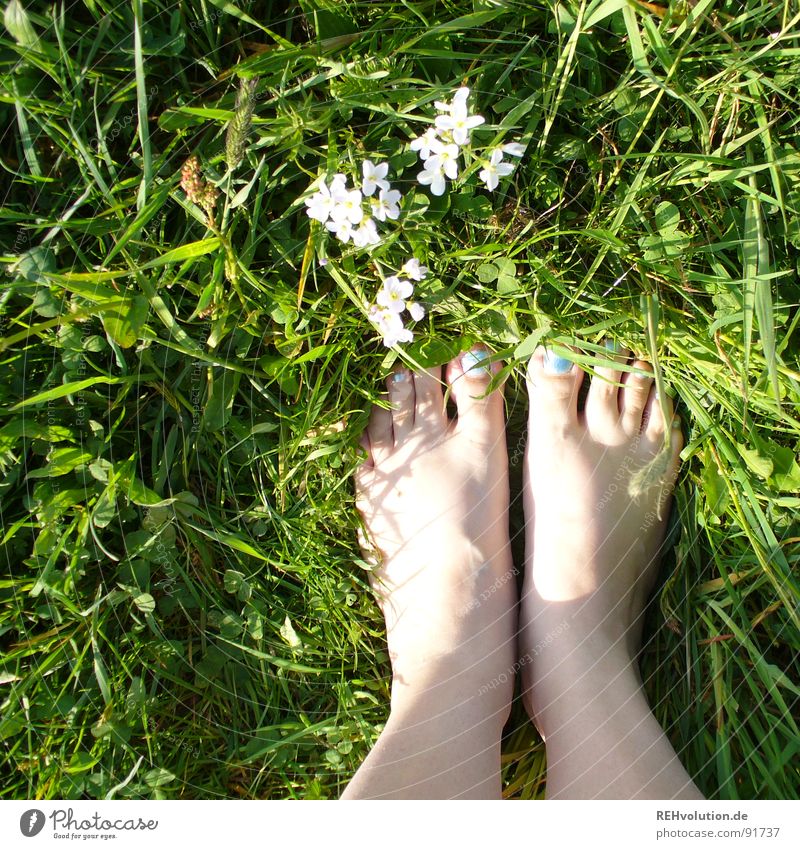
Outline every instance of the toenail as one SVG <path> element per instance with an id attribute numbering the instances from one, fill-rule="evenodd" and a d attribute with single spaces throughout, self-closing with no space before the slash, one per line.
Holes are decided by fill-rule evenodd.
<path id="1" fill-rule="evenodd" d="M 604 345 L 606 349 L 613 353 L 619 353 L 620 349 L 620 345 L 617 341 L 613 339 L 608 338 L 604 340 Z"/>
<path id="2" fill-rule="evenodd" d="M 399 383 L 404 382 L 407 378 L 407 373 L 404 371 L 400 371 L 394 373 L 391 378 L 393 383 Z"/>
<path id="3" fill-rule="evenodd" d="M 482 378 L 492 374 L 492 368 L 490 363 L 485 362 L 490 356 L 489 351 L 481 348 L 472 350 L 463 354 L 461 358 L 461 364 L 465 376 L 469 378 Z"/>
<path id="4" fill-rule="evenodd" d="M 565 374 L 572 369 L 573 364 L 570 360 L 556 354 L 549 349 L 545 349 L 543 361 L 545 370 L 553 374 Z"/>

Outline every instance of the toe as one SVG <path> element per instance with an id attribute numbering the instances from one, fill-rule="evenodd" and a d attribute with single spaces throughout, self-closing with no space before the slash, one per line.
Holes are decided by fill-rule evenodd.
<path id="1" fill-rule="evenodd" d="M 387 377 L 387 387 L 391 408 L 393 443 L 396 446 L 407 440 L 413 428 L 415 407 L 415 388 L 412 374 L 406 368 L 399 368 Z"/>
<path id="2" fill-rule="evenodd" d="M 415 400 L 415 412 L 414 423 L 415 429 L 425 435 L 437 436 L 444 432 L 447 426 L 447 419 L 442 388 L 441 373 L 441 367 L 427 369 L 413 375 Z"/>
<path id="3" fill-rule="evenodd" d="M 607 340 L 605 346 L 608 353 L 598 357 L 604 361 L 595 367 L 585 405 L 586 420 L 591 431 L 600 428 L 617 426 L 620 414 L 619 396 L 623 374 L 620 367 L 626 363 L 630 355 L 628 349 L 621 349 L 611 340 Z"/>
<path id="4" fill-rule="evenodd" d="M 488 363 L 491 353 L 485 347 L 476 347 L 450 362 L 447 368 L 447 381 L 451 388 L 457 411 L 456 431 L 482 439 L 490 433 L 503 431 L 504 419 L 502 392 L 499 388 L 487 394 L 487 390 L 492 377 L 500 368 L 499 363 Z"/>
<path id="5" fill-rule="evenodd" d="M 531 428 L 554 427 L 560 430 L 577 425 L 578 421 L 577 398 L 585 373 L 574 363 L 552 350 L 540 347 L 534 353 L 529 363 L 527 376 L 530 399 Z"/>
<path id="6" fill-rule="evenodd" d="M 648 441 L 659 444 L 663 443 L 665 428 L 670 427 L 674 416 L 672 399 L 667 395 L 662 405 L 659 395 L 653 386 L 644 413 L 644 421 L 643 430 Z"/>
<path id="7" fill-rule="evenodd" d="M 635 360 L 632 364 L 633 371 L 627 371 L 623 378 L 623 387 L 620 391 L 623 430 L 630 436 L 635 436 L 641 432 L 644 412 L 653 385 L 652 366 L 647 362 L 640 360 Z"/>

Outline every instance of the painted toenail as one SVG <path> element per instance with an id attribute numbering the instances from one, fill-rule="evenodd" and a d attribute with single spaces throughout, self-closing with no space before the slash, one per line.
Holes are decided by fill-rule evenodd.
<path id="1" fill-rule="evenodd" d="M 469 378 L 482 378 L 492 374 L 492 368 L 490 363 L 485 362 L 490 356 L 490 352 L 485 349 L 474 349 L 463 354 L 461 358 L 461 364 L 465 376 Z"/>
<path id="2" fill-rule="evenodd" d="M 606 349 L 613 353 L 619 353 L 620 349 L 620 345 L 617 341 L 613 339 L 608 338 L 604 340 L 604 345 Z"/>
<path id="3" fill-rule="evenodd" d="M 395 372 L 392 376 L 392 383 L 399 383 L 403 382 L 407 379 L 407 375 L 405 371 Z"/>
<path id="4" fill-rule="evenodd" d="M 573 363 L 569 360 L 556 354 L 548 348 L 544 353 L 543 363 L 546 371 L 553 374 L 565 374 L 572 369 Z"/>

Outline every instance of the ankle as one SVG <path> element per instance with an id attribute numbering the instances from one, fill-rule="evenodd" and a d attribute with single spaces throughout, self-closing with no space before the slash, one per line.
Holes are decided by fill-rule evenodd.
<path id="1" fill-rule="evenodd" d="M 586 703 L 604 692 L 611 682 L 629 682 L 634 679 L 640 685 L 637 657 L 629 651 L 625 640 L 611 641 L 595 638 L 591 639 L 565 639 L 540 652 L 532 663 L 531 692 L 526 704 L 529 708 L 529 713 L 537 713 L 537 720 L 543 706 L 552 706 L 565 699 L 579 703 Z"/>
<path id="2" fill-rule="evenodd" d="M 544 597 L 532 587 L 524 593 L 521 605 L 526 621 L 525 629 L 527 633 L 524 642 L 533 658 L 543 651 L 553 648 L 557 654 L 567 653 L 578 656 L 625 652 L 632 658 L 637 655 L 641 644 L 643 614 L 633 592 L 615 602 L 603 598 L 599 592 L 589 596 L 584 595 L 570 600 L 552 600 Z"/>
<path id="3" fill-rule="evenodd" d="M 501 672 L 493 676 L 487 674 L 486 668 L 464 664 L 461 659 L 450 657 L 428 665 L 425 669 L 412 676 L 405 676 L 395 673 L 392 684 L 391 697 L 391 715 L 395 720 L 414 722 L 429 721 L 460 722 L 466 719 L 472 724 L 497 725 L 497 731 L 501 731 L 510 711 L 513 694 L 513 672 Z"/>

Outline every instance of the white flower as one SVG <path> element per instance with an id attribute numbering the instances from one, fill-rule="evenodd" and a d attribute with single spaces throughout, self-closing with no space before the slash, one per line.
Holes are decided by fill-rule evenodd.
<path id="1" fill-rule="evenodd" d="M 388 218 L 396 221 L 400 214 L 399 203 L 402 197 L 401 193 L 397 190 L 385 190 L 381 189 L 378 198 L 371 198 L 372 213 L 379 221 L 384 221 Z"/>
<path id="2" fill-rule="evenodd" d="M 428 158 L 431 152 L 431 146 L 434 141 L 438 141 L 438 137 L 434 128 L 429 128 L 425 133 L 416 138 L 411 141 L 409 146 L 411 150 L 418 151 L 420 159 L 425 160 Z"/>
<path id="3" fill-rule="evenodd" d="M 441 169 L 448 178 L 455 179 L 458 175 L 458 146 L 452 143 L 446 144 L 438 140 L 431 146 L 432 154 L 425 162 L 424 168 L 431 171 L 435 171 Z"/>
<path id="4" fill-rule="evenodd" d="M 372 304 L 369 308 L 368 313 L 369 320 L 382 332 L 385 327 L 392 321 L 397 314 L 392 312 L 384 307 L 381 307 L 376 304 Z"/>
<path id="5" fill-rule="evenodd" d="M 441 132 L 450 131 L 454 142 L 458 145 L 468 144 L 470 131 L 474 128 L 484 123 L 485 119 L 479 115 L 469 115 L 465 100 L 453 101 L 449 114 L 438 115 L 435 121 L 435 128 Z"/>
<path id="6" fill-rule="evenodd" d="M 307 207 L 307 215 L 313 219 L 325 223 L 333 214 L 335 208 L 348 194 L 346 187 L 346 176 L 337 172 L 332 179 L 329 186 L 323 182 L 316 193 L 304 201 Z"/>
<path id="7" fill-rule="evenodd" d="M 392 332 L 398 323 L 402 329 L 403 324 L 399 314 L 384 307 L 374 304 L 370 306 L 368 313 L 369 320 L 373 323 L 383 337 Z"/>
<path id="8" fill-rule="evenodd" d="M 368 313 L 369 318 L 383 338 L 383 344 L 387 347 L 392 347 L 401 342 L 411 342 L 413 338 L 413 333 L 405 328 L 399 313 L 373 304 Z"/>
<path id="9" fill-rule="evenodd" d="M 502 150 L 496 148 L 492 153 L 489 161 L 484 163 L 485 167 L 479 173 L 479 177 L 486 185 L 489 191 L 493 191 L 497 186 L 499 182 L 499 177 L 511 174 L 515 167 L 511 164 L 502 162 Z"/>
<path id="10" fill-rule="evenodd" d="M 421 320 L 425 316 L 425 311 L 422 305 L 417 302 L 408 301 L 406 306 L 413 320 L 417 322 Z"/>
<path id="11" fill-rule="evenodd" d="M 371 197 L 378 188 L 389 191 L 390 186 L 389 182 L 385 178 L 388 172 L 389 164 L 385 162 L 375 165 L 369 160 L 362 161 L 362 168 L 363 178 L 361 188 L 364 196 Z"/>
<path id="12" fill-rule="evenodd" d="M 367 217 L 362 222 L 358 228 L 352 231 L 352 236 L 353 244 L 358 247 L 364 247 L 368 245 L 379 244 L 380 238 L 375 223 L 371 217 Z"/>
<path id="13" fill-rule="evenodd" d="M 376 298 L 378 304 L 390 310 L 399 314 L 406 308 L 405 300 L 413 294 L 413 284 L 408 280 L 395 276 L 391 276 L 384 279 L 382 288 L 379 291 Z"/>
<path id="14" fill-rule="evenodd" d="M 413 280 L 420 281 L 426 277 L 428 272 L 428 268 L 420 264 L 419 260 L 415 258 L 411 258 L 405 262 L 401 268 L 401 270 L 405 275 Z"/>
<path id="15" fill-rule="evenodd" d="M 311 218 L 323 223 L 327 221 L 330 215 L 330 212 L 333 207 L 333 200 L 327 186 L 323 183 L 315 194 L 305 199 L 305 203 L 307 207 L 306 213 Z"/>
<path id="16" fill-rule="evenodd" d="M 400 323 L 393 326 L 389 333 L 384 334 L 383 343 L 386 347 L 392 347 L 397 344 L 402 343 L 408 343 L 412 342 L 414 337 L 412 331 L 404 327 Z"/>
<path id="17" fill-rule="evenodd" d="M 440 196 L 444 194 L 446 185 L 443 168 L 440 166 L 435 170 L 427 168 L 427 164 L 430 159 L 426 161 L 426 168 L 416 176 L 418 181 L 421 185 L 429 185 L 433 195 Z"/>
<path id="18" fill-rule="evenodd" d="M 352 223 L 348 220 L 344 219 L 340 221 L 328 221 L 326 225 L 327 229 L 335 234 L 336 238 L 346 244 L 351 238 L 353 233 Z"/>
<path id="19" fill-rule="evenodd" d="M 341 191 L 333 193 L 334 203 L 330 216 L 334 222 L 340 222 L 346 220 L 353 224 L 359 224 L 363 218 L 362 199 L 362 193 L 356 189 L 347 191 L 344 187 Z"/>
<path id="20" fill-rule="evenodd" d="M 502 146 L 502 151 L 516 157 L 522 157 L 526 150 L 525 146 L 519 143 L 513 142 Z"/>

